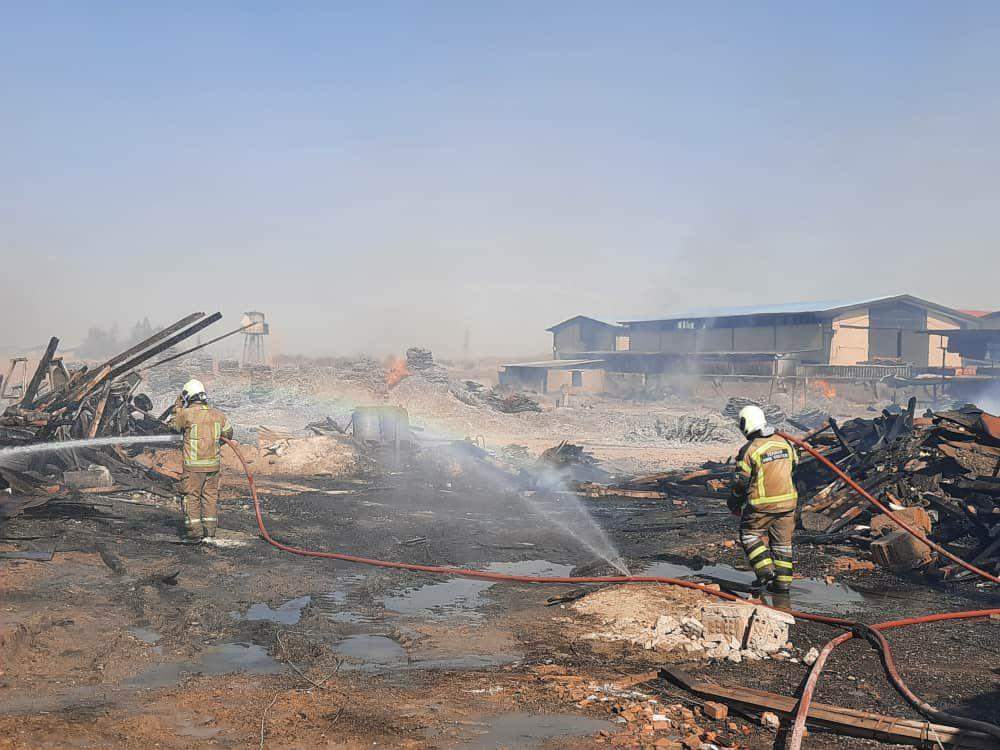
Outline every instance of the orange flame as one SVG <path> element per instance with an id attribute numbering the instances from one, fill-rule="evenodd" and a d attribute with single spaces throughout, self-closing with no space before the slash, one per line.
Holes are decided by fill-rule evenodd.
<path id="1" fill-rule="evenodd" d="M 837 397 L 837 389 L 830 383 L 822 379 L 811 382 L 812 387 L 816 389 L 824 398 L 831 399 Z"/>
<path id="2" fill-rule="evenodd" d="M 407 368 L 405 359 L 397 357 L 392 357 L 389 362 L 385 377 L 386 384 L 390 390 L 397 385 L 404 379 L 408 377 L 412 374 Z"/>

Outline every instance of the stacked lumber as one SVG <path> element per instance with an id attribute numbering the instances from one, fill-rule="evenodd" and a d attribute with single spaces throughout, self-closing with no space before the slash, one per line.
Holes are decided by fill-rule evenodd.
<path id="1" fill-rule="evenodd" d="M 411 347 L 406 350 L 406 370 L 417 374 L 427 381 L 446 384 L 449 380 L 448 372 L 445 368 L 435 363 L 431 351 L 418 347 Z"/>

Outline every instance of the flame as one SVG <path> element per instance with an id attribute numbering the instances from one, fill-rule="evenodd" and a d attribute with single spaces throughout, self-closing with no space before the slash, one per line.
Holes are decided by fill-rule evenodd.
<path id="1" fill-rule="evenodd" d="M 824 398 L 831 399 L 837 397 L 837 390 L 832 384 L 824 380 L 820 379 L 821 380 L 816 380 L 811 383 L 812 387 L 818 391 Z"/>
<path id="2" fill-rule="evenodd" d="M 385 377 L 385 382 L 389 389 L 393 388 L 403 380 L 412 374 L 407 368 L 405 359 L 397 357 L 392 357 L 389 362 Z"/>

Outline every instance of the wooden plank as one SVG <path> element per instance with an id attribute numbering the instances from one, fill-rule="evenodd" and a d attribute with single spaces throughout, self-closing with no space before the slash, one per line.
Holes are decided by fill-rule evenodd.
<path id="1" fill-rule="evenodd" d="M 98 406 L 96 408 L 88 433 L 88 438 L 94 439 L 98 434 L 104 415 L 111 389 L 111 381 L 106 381 Z"/>
<path id="2" fill-rule="evenodd" d="M 22 396 L 20 403 L 26 407 L 30 407 L 44 379 L 48 373 L 51 362 L 54 356 L 60 340 L 56 337 L 52 337 L 43 355 L 39 361 L 38 365 Z"/>
<path id="3" fill-rule="evenodd" d="M 826 529 L 826 533 L 835 533 L 844 527 L 860 515 L 868 505 L 868 501 L 858 497 L 858 504 L 849 508 L 830 526 Z"/>
<path id="4" fill-rule="evenodd" d="M 970 750 L 996 750 L 996 741 L 985 734 L 955 727 L 925 721 L 886 716 L 822 703 L 812 702 L 809 709 L 806 723 L 834 730 L 838 734 L 929 748 L 941 745 Z M 769 710 L 787 717 L 794 716 L 798 703 L 798 698 L 744 687 L 726 687 L 701 680 L 678 669 L 662 668 L 659 676 L 698 695 L 756 710 Z"/>

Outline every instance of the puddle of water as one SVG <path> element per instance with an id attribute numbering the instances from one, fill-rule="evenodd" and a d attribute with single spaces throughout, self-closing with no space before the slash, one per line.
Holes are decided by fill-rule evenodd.
<path id="1" fill-rule="evenodd" d="M 443 582 L 428 584 L 396 596 L 385 598 L 383 603 L 386 609 L 403 615 L 444 616 L 462 612 L 468 615 L 475 615 L 471 611 L 484 603 L 479 595 L 494 586 L 495 582 L 472 579 L 455 578 Z M 530 560 L 518 562 L 493 563 L 485 567 L 486 571 L 518 575 L 567 576 L 573 566 L 556 564 L 543 560 Z"/>
<path id="2" fill-rule="evenodd" d="M 132 627 L 127 630 L 134 636 L 142 642 L 152 645 L 157 643 L 163 637 L 158 633 L 152 629 L 141 627 Z"/>
<path id="3" fill-rule="evenodd" d="M 469 750 L 495 750 L 495 748 L 507 748 L 511 750 L 523 750 L 537 747 L 551 738 L 589 735 L 612 728 L 610 722 L 569 714 L 559 714 L 537 715 L 522 713 L 511 713 L 490 718 L 481 735 L 457 746 Z"/>
<path id="4" fill-rule="evenodd" d="M 208 675 L 215 675 L 242 672 L 254 674 L 270 674 L 282 671 L 283 667 L 275 661 L 270 656 L 262 647 L 252 644 L 228 643 L 210 647 L 203 651 L 198 662 L 163 663 L 155 665 L 125 682 L 126 686 L 138 688 L 154 688 L 165 687 L 179 683 L 184 673 Z"/>
<path id="5" fill-rule="evenodd" d="M 827 612 L 849 612 L 863 608 L 867 602 L 876 598 L 858 591 L 845 584 L 840 583 L 828 584 L 822 579 L 794 579 L 790 595 L 792 606 L 801 609 L 815 608 Z M 708 565 L 698 568 L 667 562 L 657 562 L 643 570 L 643 575 L 683 578 L 699 577 L 712 579 L 724 586 L 726 582 L 747 586 L 756 580 L 752 572 L 739 570 L 728 565 Z"/>
<path id="6" fill-rule="evenodd" d="M 274 610 L 265 604 L 259 603 L 252 605 L 241 619 L 248 621 L 268 621 L 276 623 L 290 625 L 298 623 L 301 617 L 302 610 L 311 602 L 311 596 L 306 595 L 286 602 Z"/>
<path id="7" fill-rule="evenodd" d="M 377 635 L 354 635 L 346 638 L 334 647 L 334 652 L 343 657 L 362 662 L 369 668 L 401 666 L 408 664 L 408 655 L 404 648 L 397 642 L 385 636 Z"/>

